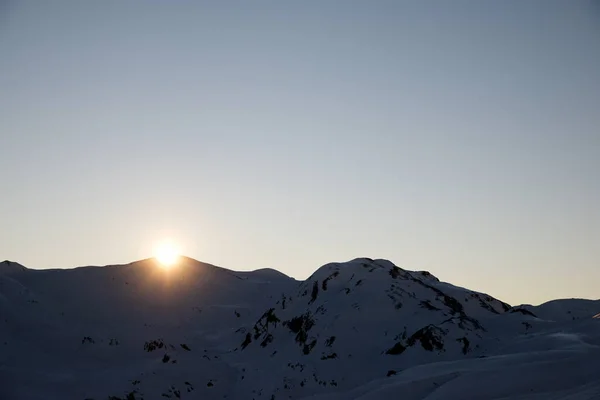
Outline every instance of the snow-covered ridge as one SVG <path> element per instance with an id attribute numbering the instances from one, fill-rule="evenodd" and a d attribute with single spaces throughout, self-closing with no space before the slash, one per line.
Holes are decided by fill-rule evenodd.
<path id="1" fill-rule="evenodd" d="M 600 300 L 558 300 L 535 307 L 527 305 L 513 307 L 488 295 L 442 282 L 428 271 L 410 271 L 398 267 L 389 261 L 364 258 L 321 266 L 306 281 L 297 281 L 271 268 L 239 273 L 184 257 L 175 268 L 167 272 L 150 259 L 117 266 L 76 268 L 68 270 L 32 270 L 11 262 L 0 263 L 0 383 L 0 399 L 148 399 L 183 398 L 224 399 L 297 399 L 301 398 L 372 399 L 395 398 L 400 390 L 407 399 L 480 398 L 504 398 L 524 395 L 533 398 L 559 398 L 574 394 L 583 397 L 600 387 L 600 378 L 583 370 L 600 368 Z M 506 376 L 503 385 L 483 384 L 494 376 Z M 567 356 L 570 372 L 556 375 L 556 371 Z M 541 362 L 555 367 L 545 370 L 534 366 Z M 525 375 L 509 374 L 510 369 L 521 370 Z"/>
<path id="2" fill-rule="evenodd" d="M 4 274 L 5 275 L 19 273 L 23 272 L 27 270 L 27 268 L 22 265 L 18 263 L 7 260 L 0 262 L 0 275 Z"/>

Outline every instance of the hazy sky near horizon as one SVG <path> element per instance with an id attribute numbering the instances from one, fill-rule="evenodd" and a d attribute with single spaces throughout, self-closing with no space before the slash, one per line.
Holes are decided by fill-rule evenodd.
<path id="1" fill-rule="evenodd" d="M 275 268 L 302 280 L 322 264 L 359 257 L 386 258 L 407 269 L 429 270 L 444 281 L 486 292 L 511 303 L 536 303 L 559 297 L 600 298 L 600 1 L 256 1 L 5 1 L 0 3 L 0 259 L 11 259 L 34 269 L 124 263 L 151 256 L 153 243 L 167 236 L 180 243 L 187 256 L 232 269 Z"/>

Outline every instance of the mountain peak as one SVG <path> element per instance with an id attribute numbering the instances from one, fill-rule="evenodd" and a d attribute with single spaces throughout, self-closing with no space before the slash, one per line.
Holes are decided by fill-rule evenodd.
<path id="1" fill-rule="evenodd" d="M 0 263 L 0 273 L 5 274 L 9 274 L 23 272 L 28 270 L 26 267 L 16 262 L 14 262 L 9 260 L 5 260 L 1 262 Z"/>
<path id="2" fill-rule="evenodd" d="M 424 282 L 439 283 L 439 279 L 427 271 L 411 271 L 403 269 L 397 266 L 392 262 L 386 259 L 374 259 L 363 257 L 344 262 L 334 262 L 326 264 L 315 271 L 306 281 L 325 280 L 332 279 L 331 274 L 342 274 L 354 277 L 358 280 L 363 280 L 369 277 L 376 276 L 380 279 L 395 278 L 399 277 L 404 278 L 417 279 Z"/>
<path id="3" fill-rule="evenodd" d="M 360 258 L 322 265 L 306 281 L 297 281 L 269 267 L 250 271 L 230 270 L 181 256 L 177 264 L 165 269 L 153 258 L 117 265 L 59 270 L 28 270 L 17 262 L 0 262 L 0 351 L 1 377 L 10 376 L 9 384 L 0 388 L 0 397 L 28 400 L 43 398 L 189 398 L 221 399 L 272 398 L 302 399 L 395 398 L 398 393 L 445 393 L 438 398 L 517 398 L 525 387 L 536 387 L 541 397 L 548 397 L 547 382 L 581 385 L 589 393 L 597 393 L 588 384 L 598 377 L 598 327 L 600 302 L 579 299 L 561 300 L 538 306 L 512 307 L 488 295 L 441 281 L 427 271 L 408 271 L 385 259 Z M 568 351 L 588 364 L 564 366 L 564 351 Z M 35 385 L 23 370 L 25 365 L 34 365 L 41 372 Z M 535 379 L 539 358 L 553 362 Z M 479 383 L 499 381 L 498 374 L 503 374 L 498 395 L 488 393 L 498 385 Z M 521 369 L 531 364 L 532 374 Z M 546 355 L 540 354 L 541 349 L 551 349 Z M 454 384 L 465 379 L 469 383 Z"/>

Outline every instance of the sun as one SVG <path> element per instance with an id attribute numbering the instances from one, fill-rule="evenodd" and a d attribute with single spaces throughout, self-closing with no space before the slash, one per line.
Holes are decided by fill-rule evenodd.
<path id="1" fill-rule="evenodd" d="M 176 264 L 179 259 L 180 254 L 179 249 L 177 245 L 169 241 L 163 241 L 156 246 L 154 250 L 154 256 L 157 261 L 165 268 L 169 268 Z"/>

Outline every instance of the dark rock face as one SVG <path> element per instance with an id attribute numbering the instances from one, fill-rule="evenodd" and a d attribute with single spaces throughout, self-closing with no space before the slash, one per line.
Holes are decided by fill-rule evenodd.
<path id="1" fill-rule="evenodd" d="M 462 350 L 462 351 L 465 356 L 470 350 L 470 343 L 468 339 L 469 338 L 463 337 L 456 340 L 463 345 Z"/>
<path id="2" fill-rule="evenodd" d="M 386 351 L 386 354 L 391 355 L 398 355 L 403 353 L 406 349 L 406 348 L 402 342 L 397 342 L 395 345 Z"/>
<path id="3" fill-rule="evenodd" d="M 317 298 L 319 292 L 319 288 L 318 281 L 313 282 L 313 286 L 311 294 L 311 299 L 309 303 L 309 304 L 314 302 Z"/>
<path id="4" fill-rule="evenodd" d="M 336 271 L 330 275 L 325 279 L 323 280 L 322 284 L 322 288 L 325 292 L 327 289 L 328 285 L 327 285 L 329 280 L 333 279 L 339 275 L 339 271 Z"/>
<path id="5" fill-rule="evenodd" d="M 148 352 L 151 352 L 157 349 L 161 349 L 165 347 L 165 345 L 162 339 L 157 339 L 159 340 L 153 340 L 145 343 L 144 346 L 144 350 Z"/>
<path id="6" fill-rule="evenodd" d="M 408 345 L 412 346 L 418 341 L 424 349 L 428 351 L 432 351 L 435 349 L 440 350 L 444 350 L 444 343 L 443 338 L 447 333 L 447 331 L 433 325 L 429 325 L 419 330 L 409 337 L 407 341 Z"/>
<path id="7" fill-rule="evenodd" d="M 241 348 L 244 349 L 252 342 L 252 336 L 250 333 L 246 333 L 245 339 L 244 340 L 241 344 Z"/>
<path id="8" fill-rule="evenodd" d="M 306 342 L 308 335 L 308 331 L 314 326 L 315 322 L 311 317 L 312 316 L 308 313 L 295 317 L 291 320 L 284 322 L 284 323 L 289 329 L 289 330 L 296 334 L 295 341 L 302 344 Z"/>

